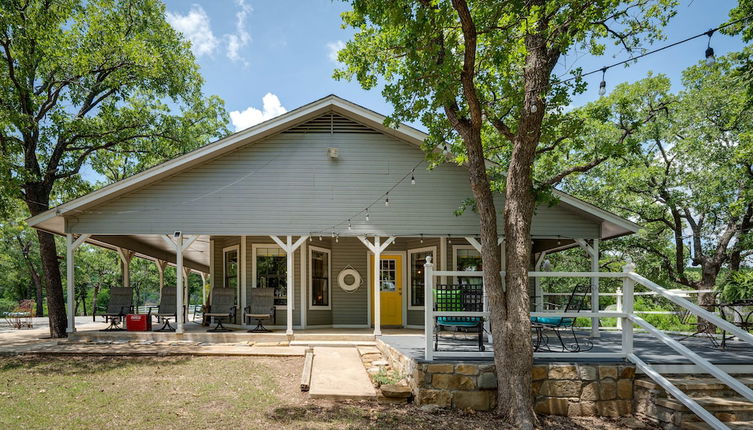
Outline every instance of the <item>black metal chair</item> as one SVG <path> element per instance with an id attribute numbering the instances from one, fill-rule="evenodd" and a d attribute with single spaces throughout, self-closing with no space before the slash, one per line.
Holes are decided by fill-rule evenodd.
<path id="1" fill-rule="evenodd" d="M 109 323 L 108 327 L 100 331 L 120 331 L 125 330 L 120 325 L 124 320 L 125 316 L 133 311 L 133 288 L 129 287 L 110 287 L 110 299 L 107 307 L 107 311 L 103 314 L 105 321 Z"/>
<path id="2" fill-rule="evenodd" d="M 235 304 L 235 288 L 214 288 L 211 293 L 211 303 L 207 308 L 207 312 L 204 313 L 204 317 L 209 319 L 210 322 L 213 317 L 216 322 L 216 326 L 212 329 L 206 330 L 209 332 L 228 332 L 232 330 L 223 326 L 223 319 L 227 322 L 234 320 L 237 312 L 237 307 Z"/>
<path id="3" fill-rule="evenodd" d="M 161 293 L 160 302 L 158 306 L 150 306 L 148 313 L 150 319 L 153 314 L 157 319 L 163 323 L 162 327 L 154 331 L 167 331 L 174 332 L 175 328 L 169 324 L 171 318 L 177 320 L 177 291 L 176 287 L 163 287 Z M 155 308 L 157 313 L 151 313 Z"/>
<path id="4" fill-rule="evenodd" d="M 257 323 L 255 328 L 247 331 L 251 333 L 266 332 L 272 331 L 263 326 L 263 321 L 272 319 L 274 325 L 276 322 L 276 309 L 274 303 L 274 298 L 275 288 L 253 288 L 249 290 L 250 304 L 244 308 L 244 319 L 255 319 Z"/>
<path id="5" fill-rule="evenodd" d="M 434 305 L 434 311 L 450 311 L 483 312 L 483 285 L 459 284 L 461 285 L 444 284 L 436 285 Z M 483 339 L 484 330 L 483 325 L 485 320 L 481 317 L 453 316 L 440 316 L 435 318 L 435 339 L 434 350 L 438 352 L 439 344 L 439 332 L 444 328 L 451 328 L 468 331 L 473 330 L 477 330 L 478 334 L 478 351 L 485 351 Z"/>
<path id="6" fill-rule="evenodd" d="M 593 343 L 590 339 L 586 338 L 579 339 L 575 329 L 575 324 L 576 318 L 572 317 L 565 317 L 554 316 L 550 317 L 531 317 L 532 328 L 537 331 L 537 340 L 535 343 L 535 350 L 545 349 L 551 352 L 546 332 L 554 333 L 560 344 L 562 352 L 582 352 L 591 350 L 593 347 Z M 578 285 L 574 287 L 562 312 L 578 312 L 582 310 L 586 301 L 586 297 L 590 293 L 591 285 Z M 561 333 L 569 333 L 572 338 L 572 343 L 567 344 Z M 557 304 L 547 303 L 551 310 L 557 309 Z"/>

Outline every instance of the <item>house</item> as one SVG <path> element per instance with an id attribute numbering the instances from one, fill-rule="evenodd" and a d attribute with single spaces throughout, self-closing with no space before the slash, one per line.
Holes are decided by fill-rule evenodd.
<path id="1" fill-rule="evenodd" d="M 165 264 L 176 264 L 179 286 L 190 271 L 202 273 L 212 286 L 234 288 L 240 309 L 248 304 L 250 288 L 275 287 L 278 324 L 292 334 L 294 328 L 329 327 L 373 327 L 378 336 L 382 327 L 422 327 L 424 322 L 423 263 L 431 255 L 439 270 L 481 270 L 477 239 L 480 221 L 472 209 L 456 215 L 457 209 L 472 195 L 465 167 L 448 162 L 429 169 L 421 145 L 427 135 L 406 125 L 391 129 L 383 124 L 385 117 L 333 94 L 30 218 L 30 226 L 67 237 L 69 330 L 73 332 L 73 250 L 83 241 L 118 251 L 125 264 L 124 283 L 128 283 L 127 264 L 133 256 L 151 259 L 163 268 Z M 581 245 L 598 261 L 598 241 L 637 232 L 638 225 L 557 190 L 558 204 L 538 206 L 533 222 L 532 240 L 537 263 L 546 253 Z M 375 278 L 382 287 L 375 298 L 373 287 Z M 179 287 L 177 295 L 180 307 L 185 293 Z M 497 195 L 497 208 L 503 208 L 503 195 Z"/>

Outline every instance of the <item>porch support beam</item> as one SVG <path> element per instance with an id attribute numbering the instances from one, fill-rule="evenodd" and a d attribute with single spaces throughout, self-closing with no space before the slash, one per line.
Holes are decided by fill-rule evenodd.
<path id="1" fill-rule="evenodd" d="M 381 254 L 385 249 L 395 241 L 396 237 L 391 235 L 384 243 L 381 243 L 381 239 L 378 235 L 374 237 L 374 243 L 369 242 L 367 238 L 363 236 L 358 236 L 358 238 L 374 255 L 373 273 L 374 285 L 374 336 L 381 336 L 381 300 L 380 296 L 381 274 L 380 268 Z"/>
<path id="2" fill-rule="evenodd" d="M 168 262 L 164 260 L 156 259 L 154 261 L 156 265 L 158 271 L 159 279 L 159 284 L 160 300 L 161 302 L 162 293 L 164 286 L 164 271 L 168 264 Z"/>
<path id="3" fill-rule="evenodd" d="M 130 263 L 135 253 L 134 251 L 127 249 L 118 247 L 117 251 L 119 256 L 122 263 L 122 286 L 127 288 L 130 287 Z"/>
<path id="4" fill-rule="evenodd" d="M 293 335 L 293 307 L 295 299 L 294 288 L 294 253 L 308 238 L 308 236 L 300 236 L 297 241 L 293 242 L 293 236 L 287 235 L 285 243 L 278 236 L 269 236 L 286 252 L 287 268 L 287 295 L 286 318 L 287 322 L 286 335 L 291 336 Z"/>
<path id="5" fill-rule="evenodd" d="M 535 311 L 539 312 L 543 311 L 543 306 L 544 302 L 543 295 L 543 290 L 541 286 L 541 281 L 540 277 L 534 277 L 535 293 Z M 536 272 L 541 271 L 542 265 L 547 255 L 547 251 L 542 251 L 536 260 L 534 268 Z"/>
<path id="6" fill-rule="evenodd" d="M 74 240 L 73 234 L 66 234 L 66 266 L 67 290 L 68 323 L 66 333 L 75 333 L 75 270 L 74 251 L 91 236 L 88 234 L 83 234 Z"/>
<path id="7" fill-rule="evenodd" d="M 575 241 L 587 254 L 591 260 L 591 272 L 598 272 L 600 268 L 599 265 L 599 239 L 593 239 L 590 246 L 584 239 L 575 239 Z M 597 312 L 599 308 L 599 277 L 593 277 L 591 280 L 591 312 Z M 591 337 L 598 338 L 600 337 L 599 326 L 599 318 L 591 318 Z"/>
<path id="8" fill-rule="evenodd" d="M 238 310 L 241 316 L 240 324 L 244 326 L 246 325 L 245 309 L 247 305 L 247 299 L 248 295 L 247 288 L 247 236 L 241 236 L 240 243 L 239 261 L 240 267 L 240 293 L 239 297 Z"/>
<path id="9" fill-rule="evenodd" d="M 163 240 L 174 248 L 176 255 L 176 308 L 177 314 L 176 333 L 183 333 L 185 320 L 183 291 L 184 279 L 184 275 L 183 254 L 186 249 L 189 248 L 198 237 L 198 235 L 185 238 L 182 234 L 175 238 L 171 235 L 163 235 Z"/>

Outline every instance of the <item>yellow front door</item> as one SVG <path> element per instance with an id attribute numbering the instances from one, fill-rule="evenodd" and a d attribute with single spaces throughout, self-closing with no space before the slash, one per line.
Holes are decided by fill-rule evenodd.
<path id="1" fill-rule="evenodd" d="M 382 255 L 380 263 L 381 279 L 380 295 L 381 307 L 381 326 L 403 326 L 403 311 L 403 259 L 402 255 Z M 370 287 L 371 303 L 371 311 L 372 321 L 374 321 L 374 276 L 372 275 L 372 282 Z M 370 259 L 371 266 L 373 268 L 374 258 L 371 254 Z"/>

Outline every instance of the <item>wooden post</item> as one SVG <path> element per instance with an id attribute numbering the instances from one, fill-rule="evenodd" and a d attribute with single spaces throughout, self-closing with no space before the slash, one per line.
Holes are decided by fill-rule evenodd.
<path id="1" fill-rule="evenodd" d="M 176 254 L 176 309 L 177 313 L 176 330 L 178 334 L 184 332 L 185 315 L 184 300 L 183 294 L 184 290 L 184 274 L 183 253 L 198 237 L 198 235 L 192 236 L 185 240 L 182 234 L 176 232 L 175 236 L 166 235 L 161 238 L 173 246 Z"/>
<path id="2" fill-rule="evenodd" d="M 247 236 L 241 236 L 240 248 L 239 252 L 238 261 L 240 273 L 240 283 L 239 287 L 240 291 L 239 297 L 238 310 L 241 316 L 240 324 L 245 326 L 246 322 L 244 311 L 247 304 L 248 291 L 247 275 Z"/>
<path id="3" fill-rule="evenodd" d="M 66 266 L 67 296 L 68 318 L 67 333 L 73 333 L 76 331 L 75 326 L 75 267 L 74 252 L 90 235 L 86 234 L 80 235 L 74 242 L 73 234 L 68 233 L 66 236 Z"/>
<path id="4" fill-rule="evenodd" d="M 593 277 L 591 280 L 591 304 L 592 312 L 599 312 L 600 307 L 599 290 L 599 285 L 600 277 Z M 591 272 L 600 272 L 599 257 L 599 239 L 593 239 L 592 250 L 592 257 Z M 593 338 L 600 338 L 599 323 L 599 318 L 592 318 L 591 323 L 591 334 Z"/>
<path id="5" fill-rule="evenodd" d="M 293 332 L 293 308 L 295 299 L 294 290 L 294 252 L 307 240 L 308 236 L 300 236 L 298 240 L 293 244 L 292 236 L 288 235 L 285 242 L 276 236 L 270 236 L 286 253 L 286 261 L 287 263 L 286 272 L 287 291 L 286 316 L 287 322 L 286 335 L 292 338 Z"/>
<path id="6" fill-rule="evenodd" d="M 391 236 L 382 244 L 380 236 L 375 236 L 373 245 L 364 237 L 358 236 L 359 240 L 374 254 L 373 274 L 374 284 L 373 288 L 374 294 L 374 336 L 381 336 L 381 302 L 380 298 L 381 286 L 381 254 L 387 247 L 395 241 L 396 237 Z"/>
<path id="7" fill-rule="evenodd" d="M 424 268 L 425 280 L 424 278 L 425 288 L 425 338 L 425 360 L 433 360 L 433 332 L 434 328 L 433 313 L 433 277 L 433 265 L 431 260 L 431 256 L 427 256 Z"/>
<path id="8" fill-rule="evenodd" d="M 629 316 L 633 315 L 634 311 L 634 290 L 635 282 L 630 277 L 626 276 L 623 280 L 623 284 L 622 288 L 623 294 L 623 311 L 627 316 L 622 318 L 622 349 L 627 358 L 633 351 L 633 326 Z M 631 262 L 624 266 L 623 272 L 627 275 L 635 271 L 635 265 Z"/>

